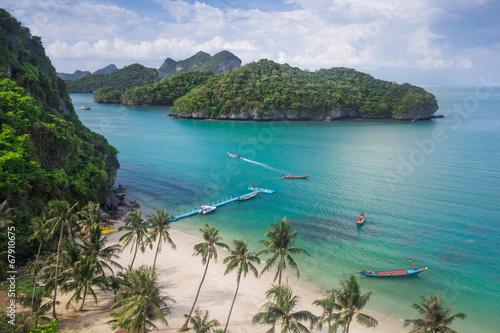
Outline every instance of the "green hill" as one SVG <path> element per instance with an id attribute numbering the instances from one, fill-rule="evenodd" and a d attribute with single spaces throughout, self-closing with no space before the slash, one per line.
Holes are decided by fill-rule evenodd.
<path id="1" fill-rule="evenodd" d="M 9 207 L 14 208 L 14 217 L 16 232 L 16 262 L 20 262 L 34 253 L 35 244 L 28 242 L 26 238 L 31 232 L 29 223 L 32 216 L 40 214 L 49 200 L 55 199 L 66 200 L 83 206 L 90 200 L 97 202 L 103 202 L 109 194 L 119 165 L 117 159 L 117 150 L 109 144 L 104 137 L 91 131 L 81 124 L 71 102 L 66 85 L 56 74 L 55 70 L 45 52 L 40 38 L 34 36 L 5 10 L 0 9 L 0 183 L 0 203 L 6 200 Z M 7 247 L 6 233 L 0 233 L 0 253 Z"/>
<path id="2" fill-rule="evenodd" d="M 88 93 L 92 93 L 102 88 L 108 88 L 123 92 L 128 89 L 159 81 L 159 76 L 157 70 L 153 68 L 148 68 L 138 64 L 133 64 L 108 74 L 95 74 L 87 75 L 76 80 L 70 81 L 66 81 L 66 83 L 70 92 Z"/>
<path id="3" fill-rule="evenodd" d="M 57 73 L 58 76 L 64 80 L 70 80 L 68 81 L 75 80 L 76 80 L 86 75 L 90 75 L 92 73 L 88 71 L 86 71 L 76 70 L 73 74 L 65 73 Z"/>
<path id="4" fill-rule="evenodd" d="M 339 118 L 369 118 L 422 119 L 431 117 L 438 108 L 435 97 L 421 88 L 406 83 L 402 85 L 376 79 L 370 75 L 346 68 L 323 69 L 313 73 L 294 68 L 286 64 L 282 65 L 266 59 L 262 59 L 232 71 L 216 79 L 209 80 L 207 84 L 188 93 L 176 101 L 172 109 L 172 116 L 182 118 L 199 118 L 255 120 L 278 120 L 282 119 L 299 120 L 327 120 Z"/>

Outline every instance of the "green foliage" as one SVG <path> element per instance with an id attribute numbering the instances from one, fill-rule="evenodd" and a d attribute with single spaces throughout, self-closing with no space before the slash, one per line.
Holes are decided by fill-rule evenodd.
<path id="1" fill-rule="evenodd" d="M 164 79 L 159 82 L 143 86 L 130 89 L 125 92 L 121 99 L 121 103 L 129 105 L 173 105 L 175 100 L 183 96 L 191 90 L 199 87 L 207 82 L 211 78 L 215 76 L 214 72 L 207 70 L 202 71 L 191 71 L 177 75 L 167 79 Z M 102 94 L 101 89 L 94 96 L 95 99 L 101 98 Z"/>
<path id="2" fill-rule="evenodd" d="M 36 325 L 38 326 L 29 333 L 56 333 L 58 330 L 58 321 L 54 319 L 50 325 L 48 323 L 43 329 L 40 325 Z"/>
<path id="3" fill-rule="evenodd" d="M 108 74 L 93 74 L 84 76 L 76 80 L 66 81 L 66 83 L 70 92 L 80 92 L 91 93 L 104 87 L 123 92 L 128 89 L 138 86 L 140 86 L 159 81 L 159 76 L 157 70 L 153 68 L 147 68 L 139 64 L 133 64 Z"/>
<path id="4" fill-rule="evenodd" d="M 232 71 L 223 76 L 211 79 L 206 85 L 191 91 L 176 102 L 172 109 L 174 113 L 204 111 L 214 118 L 221 114 L 238 113 L 254 109 L 260 114 L 268 114 L 278 111 L 294 114 L 304 113 L 319 114 L 332 110 L 350 111 L 358 117 L 367 118 L 390 118 L 403 115 L 410 111 L 433 106 L 437 104 L 434 96 L 423 89 L 409 84 L 398 85 L 387 81 L 374 79 L 371 75 L 344 68 L 321 69 L 313 74 L 285 64 L 281 65 L 265 58 Z"/>

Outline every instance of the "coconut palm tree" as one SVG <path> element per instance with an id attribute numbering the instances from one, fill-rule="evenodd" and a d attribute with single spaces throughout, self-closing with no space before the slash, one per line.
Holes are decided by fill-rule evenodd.
<path id="1" fill-rule="evenodd" d="M 193 326 L 193 331 L 197 333 L 205 333 L 214 332 L 213 330 L 220 325 L 219 321 L 215 319 L 214 320 L 210 320 L 208 319 L 209 315 L 209 311 L 205 311 L 205 313 L 203 313 L 198 307 L 195 311 L 195 315 L 191 317 L 188 318 Z M 187 315 L 184 316 L 188 317 Z"/>
<path id="2" fill-rule="evenodd" d="M 105 275 L 105 268 L 109 270 L 113 275 L 114 273 L 111 266 L 121 269 L 123 268 L 120 264 L 113 260 L 119 258 L 119 256 L 115 254 L 121 250 L 121 246 L 118 244 L 111 245 L 106 247 L 107 238 L 108 236 L 102 234 L 102 227 L 100 223 L 99 224 L 95 224 L 90 227 L 88 233 L 89 237 L 82 240 L 80 247 L 85 256 L 93 260 L 97 270 L 103 275 Z"/>
<path id="3" fill-rule="evenodd" d="M 182 327 L 183 330 L 187 329 L 189 321 L 196 303 L 203 283 L 207 272 L 210 261 L 213 257 L 215 262 L 217 262 L 217 247 L 228 249 L 229 248 L 226 244 L 219 242 L 223 239 L 219 234 L 219 229 L 216 229 L 207 224 L 204 227 L 199 229 L 202 233 L 203 238 L 204 242 L 195 245 L 194 248 L 195 251 L 193 255 L 195 256 L 200 255 L 202 259 L 202 263 L 205 264 L 205 270 L 202 279 L 198 288 L 196 296 L 189 314 L 187 317 L 186 321 Z"/>
<path id="4" fill-rule="evenodd" d="M 141 252 L 145 252 L 145 245 L 144 241 L 146 237 L 146 224 L 142 217 L 141 210 L 135 210 L 135 211 L 126 216 L 124 220 L 125 225 L 120 227 L 118 231 L 125 231 L 125 233 L 120 237 L 119 242 L 122 243 L 122 248 L 125 249 L 130 243 L 131 247 L 131 253 L 133 248 L 135 248 L 133 258 L 129 268 L 131 270 L 136 257 L 137 251 L 140 246 Z"/>
<path id="5" fill-rule="evenodd" d="M 148 267 L 144 265 L 137 269 L 129 271 L 125 278 L 122 291 L 118 292 L 117 297 L 117 301 L 112 307 L 112 311 L 108 316 L 116 318 L 110 321 L 113 329 L 121 328 L 133 333 L 147 332 L 148 328 L 158 329 L 152 321 L 157 320 L 168 326 L 165 316 L 171 312 L 167 302 L 174 300 L 167 296 L 160 296 L 161 287 L 158 286 L 157 275 L 152 267 Z"/>
<path id="6" fill-rule="evenodd" d="M 328 322 L 328 329 L 330 329 L 333 316 L 336 312 L 336 310 L 341 310 L 341 309 L 336 302 L 336 294 L 332 292 L 329 292 L 324 299 L 315 300 L 312 304 L 319 306 L 323 308 L 323 312 L 318 323 L 320 331 L 324 322 Z"/>
<path id="7" fill-rule="evenodd" d="M 280 332 L 284 333 L 291 332 L 305 332 L 309 333 L 311 331 L 301 322 L 306 321 L 310 321 L 312 326 L 317 320 L 317 317 L 308 311 L 295 311 L 300 302 L 300 297 L 293 295 L 292 289 L 287 285 L 273 285 L 266 293 L 266 297 L 269 301 L 261 307 L 261 312 L 257 313 L 252 319 L 252 324 L 269 324 L 273 327 L 267 332 L 274 332 L 276 326 L 281 326 Z"/>
<path id="8" fill-rule="evenodd" d="M 52 295 L 42 288 L 38 288 L 31 296 L 27 294 L 21 294 L 20 298 L 19 298 L 21 306 L 24 308 L 31 307 L 30 317 L 34 319 L 34 327 L 36 327 L 40 319 L 50 323 L 50 318 L 43 316 L 52 309 L 52 301 L 48 301 L 44 302 L 44 300 L 51 297 Z M 56 305 L 60 304 L 58 301 Z"/>
<path id="9" fill-rule="evenodd" d="M 272 228 L 266 231 L 265 236 L 270 239 L 259 241 L 267 247 L 258 254 L 273 254 L 270 258 L 266 260 L 266 264 L 263 269 L 261 274 L 270 269 L 272 266 L 277 265 L 277 271 L 274 277 L 273 282 L 275 282 L 278 278 L 278 284 L 281 284 L 282 273 L 287 267 L 287 263 L 296 273 L 298 279 L 300 276 L 300 272 L 297 264 L 291 255 L 292 254 L 303 254 L 309 256 L 311 255 L 306 250 L 299 248 L 294 248 L 292 247 L 295 242 L 295 239 L 299 232 L 294 231 L 290 231 L 291 224 L 284 218 L 280 221 L 270 225 Z"/>
<path id="10" fill-rule="evenodd" d="M 40 217 L 36 217 L 32 219 L 31 224 L 33 230 L 33 234 L 27 239 L 30 241 L 36 240 L 40 243 L 39 246 L 35 261 L 34 263 L 28 263 L 28 269 L 33 275 L 33 288 L 32 303 L 34 299 L 35 295 L 36 285 L 36 276 L 41 268 L 41 264 L 39 260 L 43 242 L 47 240 L 49 235 L 49 220 L 44 212 Z M 30 305 L 30 316 L 33 311 L 33 304 Z"/>
<path id="11" fill-rule="evenodd" d="M 0 205 L 0 228 L 3 228 L 9 224 L 13 223 L 13 221 L 11 219 L 12 212 L 12 208 L 10 208 L 9 209 L 7 200 L 4 200 Z"/>
<path id="12" fill-rule="evenodd" d="M 409 332 L 415 333 L 455 333 L 455 331 L 448 326 L 456 319 L 465 319 L 466 315 L 463 313 L 458 313 L 454 315 L 451 315 L 454 309 L 454 305 L 445 309 L 444 301 L 442 300 L 440 292 L 437 292 L 436 295 L 429 294 L 429 298 L 426 298 L 420 294 L 421 304 L 413 304 L 412 307 L 416 309 L 424 319 L 406 319 L 403 326 L 413 326 L 416 327 Z"/>
<path id="13" fill-rule="evenodd" d="M 169 243 L 174 250 L 176 247 L 170 236 L 169 232 L 171 220 L 173 216 L 167 213 L 166 209 L 160 210 L 156 209 L 152 216 L 146 222 L 151 226 L 148 226 L 148 236 L 146 240 L 146 244 L 152 244 L 158 238 L 157 246 L 153 264 L 153 268 L 155 268 L 158 253 L 161 251 L 162 242 L 165 241 Z"/>
<path id="14" fill-rule="evenodd" d="M 94 203 L 90 200 L 87 205 L 79 212 L 76 214 L 78 214 L 80 219 L 80 223 L 82 227 L 89 228 L 95 224 L 99 223 L 100 221 L 101 216 L 99 212 L 100 206 L 98 203 Z"/>
<path id="15" fill-rule="evenodd" d="M 55 309 L 57 298 L 57 289 L 59 269 L 59 258 L 62 240 L 63 240 L 65 232 L 66 230 L 71 236 L 71 231 L 70 224 L 77 220 L 77 216 L 73 212 L 73 210 L 77 204 L 75 204 L 72 206 L 66 201 L 53 200 L 48 202 L 49 213 L 54 217 L 50 220 L 51 226 L 50 233 L 51 237 L 59 231 L 59 238 L 57 250 L 57 255 L 55 271 L 54 287 L 53 308 L 53 318 L 57 319 L 56 311 Z"/>
<path id="16" fill-rule="evenodd" d="M 246 277 L 250 270 L 257 278 L 259 273 L 253 263 L 260 264 L 260 260 L 255 252 L 249 252 L 247 247 L 248 243 L 243 241 L 243 237 L 239 239 L 233 240 L 234 250 L 230 249 L 229 252 L 231 254 L 222 261 L 227 265 L 224 275 L 236 269 L 237 271 L 237 285 L 235 293 L 224 330 L 224 333 L 226 332 L 239 288 L 240 284 L 241 276 Z"/>
<path id="17" fill-rule="evenodd" d="M 92 296 L 96 304 L 98 301 L 93 286 L 98 286 L 105 290 L 107 282 L 103 273 L 97 267 L 94 260 L 89 257 L 84 257 L 73 269 L 63 272 L 63 274 L 68 275 L 68 281 L 61 285 L 61 290 L 64 292 L 74 292 L 66 305 L 67 310 L 73 300 L 77 304 L 81 298 L 82 302 L 79 310 L 82 311 L 83 309 L 87 294 Z"/>
<path id="18" fill-rule="evenodd" d="M 363 309 L 372 294 L 372 291 L 362 295 L 359 284 L 355 276 L 351 275 L 349 279 L 341 282 L 342 288 L 340 289 L 332 289 L 330 297 L 335 301 L 330 305 L 335 309 L 340 310 L 340 312 L 334 313 L 330 316 L 323 319 L 327 322 L 333 322 L 329 328 L 329 333 L 336 332 L 339 327 L 342 327 L 344 333 L 348 333 L 350 325 L 355 315 L 358 323 L 368 328 L 378 326 L 378 321 L 371 316 L 358 312 Z M 319 300 L 314 303 L 320 302 Z"/>

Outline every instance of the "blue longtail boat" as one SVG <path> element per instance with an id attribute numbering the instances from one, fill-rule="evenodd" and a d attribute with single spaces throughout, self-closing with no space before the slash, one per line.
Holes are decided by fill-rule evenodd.
<path id="1" fill-rule="evenodd" d="M 399 269 L 394 270 L 378 271 L 367 271 L 363 270 L 362 272 L 358 272 L 363 276 L 368 277 L 400 277 L 416 275 L 428 269 L 428 267 L 424 267 L 426 268 L 421 268 Z"/>

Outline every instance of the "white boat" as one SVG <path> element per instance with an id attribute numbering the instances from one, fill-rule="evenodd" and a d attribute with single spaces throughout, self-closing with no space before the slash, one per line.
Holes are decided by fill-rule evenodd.
<path id="1" fill-rule="evenodd" d="M 83 110 L 89 110 L 92 109 L 88 106 L 85 106 L 85 105 L 80 108 Z"/>
<path id="2" fill-rule="evenodd" d="M 202 205 L 204 206 L 201 206 L 198 212 L 199 214 L 203 214 L 204 215 L 210 213 L 216 209 L 218 207 L 212 206 L 208 206 Z"/>

